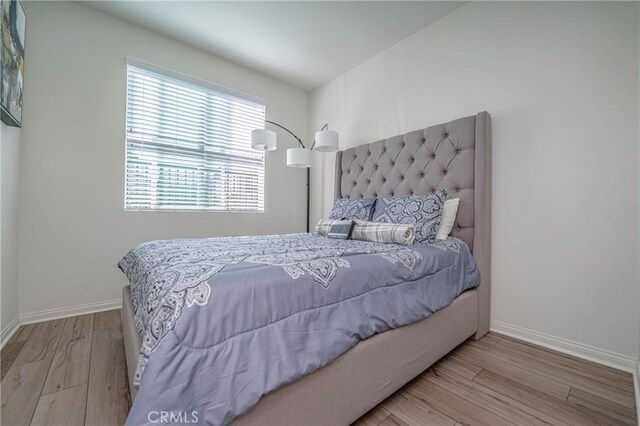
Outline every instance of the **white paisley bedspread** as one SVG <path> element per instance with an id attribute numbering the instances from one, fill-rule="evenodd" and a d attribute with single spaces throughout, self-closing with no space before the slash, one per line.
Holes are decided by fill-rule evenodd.
<path id="1" fill-rule="evenodd" d="M 152 424 L 148 413 L 162 411 L 196 415 L 200 424 L 226 424 L 255 405 L 261 396 L 327 364 L 361 340 L 374 334 L 420 320 L 448 304 L 463 291 L 480 283 L 478 271 L 466 245 L 455 239 L 424 245 L 405 246 L 358 241 L 330 239 L 311 234 L 168 240 L 144 243 L 129 252 L 118 264 L 130 280 L 136 325 L 143 339 L 136 374 L 136 384 L 139 388 L 127 424 Z"/>

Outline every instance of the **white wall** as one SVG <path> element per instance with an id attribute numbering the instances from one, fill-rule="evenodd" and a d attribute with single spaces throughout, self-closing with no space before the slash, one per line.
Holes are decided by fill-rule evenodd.
<path id="1" fill-rule="evenodd" d="M 638 344 L 635 375 L 635 387 L 636 407 L 640 407 L 640 252 L 637 263 L 639 271 L 638 288 Z M 638 100 L 640 98 L 640 85 L 637 89 Z M 638 426 L 640 426 L 640 416 L 637 415 Z M 638 227 L 638 236 L 640 241 L 640 227 Z M 640 10 L 638 10 L 638 18 L 640 21 Z M 638 130 L 640 134 L 640 121 L 638 124 Z M 640 153 L 640 139 L 639 141 L 639 155 Z M 640 164 L 640 154 L 638 160 L 638 164 Z M 639 210 L 640 208 L 640 194 L 639 196 Z"/>
<path id="2" fill-rule="evenodd" d="M 305 228 L 305 171 L 285 167 L 285 147 L 289 141 L 286 134 L 280 133 L 280 150 L 267 154 L 265 214 L 138 212 L 123 211 L 126 55 L 134 58 L 260 97 L 268 101 L 267 118 L 284 124 L 297 134 L 308 130 L 309 93 L 156 34 L 108 16 L 78 3 L 23 2 L 28 20 L 25 66 L 24 121 L 20 175 L 19 281 L 21 314 L 27 315 L 36 312 L 118 299 L 125 280 L 115 264 L 127 251 L 140 242 L 163 238 L 299 232 Z"/>
<path id="3" fill-rule="evenodd" d="M 328 121 L 340 134 L 342 149 L 487 110 L 492 114 L 493 145 L 492 320 L 608 350 L 635 360 L 638 349 L 639 122 L 639 54 L 638 3 L 570 3 L 472 2 L 311 93 L 311 129 Z M 333 190 L 333 158 L 315 157 L 321 167 L 313 170 L 314 220 L 329 212 Z"/>
<path id="4" fill-rule="evenodd" d="M 13 321 L 18 315 L 18 186 L 18 179 L 21 131 L 17 128 L 9 127 L 2 123 L 0 133 L 0 233 L 1 237 L 0 256 L 0 311 L 0 330 L 2 330 L 2 338 L 5 338 Z"/>

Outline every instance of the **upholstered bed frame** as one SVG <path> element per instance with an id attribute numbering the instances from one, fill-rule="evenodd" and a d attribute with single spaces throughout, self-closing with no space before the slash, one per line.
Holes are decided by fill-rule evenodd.
<path id="1" fill-rule="evenodd" d="M 330 364 L 299 380 L 265 395 L 254 408 L 233 422 L 238 425 L 349 425 L 469 337 L 479 338 L 488 332 L 490 305 L 491 141 L 490 116 L 486 111 L 475 115 L 338 152 L 336 158 L 335 198 L 367 198 L 427 194 L 446 188 L 451 196 L 461 200 L 453 235 L 465 241 L 471 249 L 481 272 L 480 287 L 465 292 L 446 307 L 422 321 L 376 335 L 361 342 Z M 122 314 L 127 364 L 131 385 L 136 366 L 141 337 L 135 327 L 129 286 L 123 289 L 123 305 Z M 136 390 L 131 386 L 132 400 Z"/>

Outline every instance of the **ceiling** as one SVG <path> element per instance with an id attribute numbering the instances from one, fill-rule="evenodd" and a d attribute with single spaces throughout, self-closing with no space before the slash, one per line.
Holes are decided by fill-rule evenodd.
<path id="1" fill-rule="evenodd" d="M 157 32 L 302 88 L 312 90 L 331 80 L 465 4 L 465 2 L 447 1 L 286 1 L 269 2 L 256 1 L 85 1 L 85 5 Z"/>

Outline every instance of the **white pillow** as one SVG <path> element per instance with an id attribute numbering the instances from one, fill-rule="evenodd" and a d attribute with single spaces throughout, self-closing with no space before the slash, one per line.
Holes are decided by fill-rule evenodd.
<path id="1" fill-rule="evenodd" d="M 444 202 L 443 210 L 441 219 L 436 235 L 435 240 L 446 240 L 451 232 L 453 228 L 455 221 L 459 205 L 460 198 L 453 199 L 449 199 Z"/>

